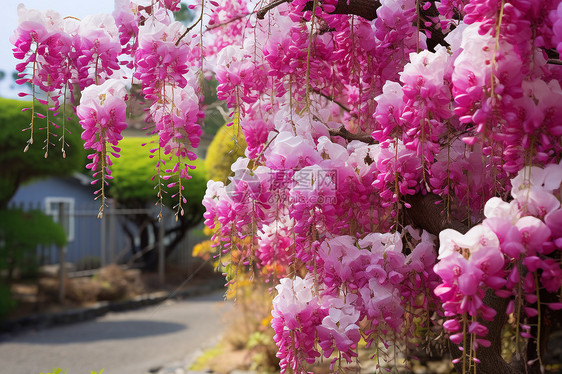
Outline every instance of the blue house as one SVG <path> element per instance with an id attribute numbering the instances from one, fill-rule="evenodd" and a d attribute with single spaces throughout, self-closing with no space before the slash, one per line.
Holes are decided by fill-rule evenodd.
<path id="1" fill-rule="evenodd" d="M 68 242 L 66 249 L 66 261 L 74 264 L 79 268 L 87 268 L 102 262 L 104 255 L 102 251 L 102 221 L 96 218 L 99 207 L 99 201 L 95 201 L 93 193 L 95 189 L 90 184 L 90 178 L 78 173 L 70 177 L 56 177 L 35 181 L 20 187 L 9 203 L 9 207 L 20 208 L 24 210 L 38 209 L 49 215 L 57 222 L 61 223 L 66 231 Z M 42 248 L 40 255 L 42 264 L 52 264 L 58 262 L 58 251 L 51 248 Z"/>
<path id="2" fill-rule="evenodd" d="M 158 234 L 150 224 L 139 228 L 125 217 L 136 214 L 156 216 L 159 209 L 155 207 L 148 209 L 116 209 L 111 200 L 105 210 L 103 219 L 98 218 L 101 200 L 94 200 L 94 191 L 97 187 L 91 185 L 91 177 L 77 173 L 70 177 L 54 177 L 34 181 L 20 187 L 9 203 L 9 207 L 27 210 L 38 209 L 51 216 L 55 222 L 61 223 L 67 234 L 68 243 L 65 249 L 65 262 L 73 264 L 76 270 L 89 270 L 111 263 L 125 263 L 143 250 L 157 249 Z M 191 262 L 191 250 L 194 238 L 189 237 L 176 248 L 176 252 L 168 260 L 178 265 L 186 265 Z M 59 260 L 58 248 L 38 248 L 38 257 L 41 264 L 57 264 Z M 167 229 L 175 226 L 175 213 L 165 207 L 164 212 L 164 222 Z M 141 248 L 140 230 L 147 230 L 149 243 L 147 248 Z M 171 238 L 167 237 L 164 241 L 165 246 Z"/>

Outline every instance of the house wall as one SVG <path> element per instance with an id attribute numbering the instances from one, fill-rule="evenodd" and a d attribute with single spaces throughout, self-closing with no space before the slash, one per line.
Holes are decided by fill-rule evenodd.
<path id="1" fill-rule="evenodd" d="M 38 180 L 20 187 L 10 202 L 9 207 L 19 207 L 25 210 L 40 208 L 45 213 L 47 208 L 46 204 L 47 198 L 63 198 L 74 203 L 73 210 L 70 214 L 70 219 L 74 221 L 73 228 L 66 250 L 66 261 L 81 266 L 86 262 L 95 262 L 101 260 L 101 240 L 102 222 L 96 217 L 100 202 L 94 201 L 93 188 L 88 185 L 84 185 L 74 178 L 50 178 L 42 180 Z M 51 248 L 44 248 L 39 250 L 41 255 L 45 257 L 42 262 L 47 263 L 58 263 L 58 251 Z"/>
<path id="2" fill-rule="evenodd" d="M 73 229 L 66 250 L 65 261 L 74 264 L 78 270 L 97 268 L 101 265 L 112 263 L 126 263 L 130 258 L 132 253 L 140 251 L 140 238 L 138 228 L 126 220 L 125 213 L 132 213 L 127 210 L 113 209 L 111 203 L 106 207 L 103 219 L 97 218 L 101 200 L 94 200 L 93 189 L 87 178 L 81 181 L 82 178 L 49 178 L 40 180 L 21 186 L 8 205 L 12 207 L 19 207 L 25 210 L 40 209 L 46 213 L 47 208 L 46 201 L 51 198 L 60 198 L 74 202 L 74 208 L 70 215 L 73 220 Z M 191 250 L 197 239 L 187 235 L 186 239 L 178 247 L 175 254 L 167 260 L 177 265 L 187 267 L 192 264 Z M 41 264 L 55 264 L 59 262 L 57 247 L 53 248 L 39 248 L 38 253 Z M 174 211 L 164 208 L 166 227 L 173 227 L 175 223 Z M 157 233 L 149 233 L 152 246 L 156 247 Z M 125 225 L 135 238 L 131 240 L 124 230 Z M 149 214 L 156 216 L 158 209 L 153 207 Z M 145 214 L 149 211 L 142 210 L 141 213 Z"/>

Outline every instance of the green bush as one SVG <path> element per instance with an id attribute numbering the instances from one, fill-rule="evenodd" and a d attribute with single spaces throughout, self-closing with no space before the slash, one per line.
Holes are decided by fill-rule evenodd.
<path id="1" fill-rule="evenodd" d="M 244 157 L 244 152 L 247 146 L 244 136 L 239 125 L 233 125 L 229 126 L 223 125 L 216 134 L 208 149 L 205 163 L 208 179 L 226 182 L 231 173 L 231 165 L 240 157 Z"/>
<path id="2" fill-rule="evenodd" d="M 151 140 L 144 137 L 128 137 L 120 140 L 121 157 L 113 160 L 112 173 L 113 179 L 110 183 L 110 195 L 118 200 L 121 205 L 134 207 L 143 206 L 148 202 L 154 202 L 157 198 L 157 193 L 155 189 L 156 181 L 150 182 L 151 178 L 156 174 L 156 158 L 149 158 L 151 145 L 141 146 Z M 186 208 L 195 205 L 201 205 L 206 189 L 207 177 L 204 161 L 196 160 L 191 163 L 197 167 L 190 171 L 191 179 L 184 183 L 185 188 L 184 195 L 188 200 Z M 173 189 L 165 195 L 164 204 L 171 207 L 176 203 L 169 197 L 175 193 Z M 172 183 L 171 179 L 165 183 Z"/>
<path id="3" fill-rule="evenodd" d="M 8 284 L 1 280 L 0 281 L 0 321 L 2 321 L 16 305 L 16 301 L 13 298 Z"/>
<path id="4" fill-rule="evenodd" d="M 34 142 L 25 153 L 23 151 L 29 138 L 29 131 L 21 131 L 29 126 L 31 118 L 31 111 L 22 112 L 22 109 L 31 107 L 31 102 L 6 99 L 0 98 L 0 209 L 5 208 L 8 202 L 21 184 L 34 178 L 65 175 L 84 168 L 85 162 L 85 152 L 83 148 L 83 142 L 80 137 L 82 130 L 75 117 L 65 124 L 66 129 L 65 142 L 69 144 L 66 148 L 66 158 L 61 157 L 61 144 L 59 140 L 62 133 L 62 127 L 58 129 L 51 127 L 53 133 L 57 133 L 58 137 L 51 137 L 51 143 L 48 160 L 45 156 L 44 143 L 46 130 L 39 130 L 40 127 L 45 127 L 45 119 L 36 118 Z M 50 119 L 59 127 L 62 123 L 62 114 Z M 38 113 L 46 113 L 42 105 L 36 105 Z"/>
<path id="5" fill-rule="evenodd" d="M 47 246 L 52 245 L 62 246 L 66 245 L 67 240 L 66 235 L 62 226 L 54 222 L 52 218 L 37 210 L 26 212 L 16 209 L 9 209 L 0 211 L 0 269 L 7 270 L 7 278 L 9 282 L 13 275 L 15 269 L 19 269 L 22 273 L 31 273 L 36 270 L 37 262 L 35 256 L 35 252 L 38 245 L 43 245 Z"/>
<path id="6" fill-rule="evenodd" d="M 0 210 L 0 274 L 4 279 L 0 279 L 0 320 L 17 304 L 11 295 L 9 284 L 13 277 L 16 269 L 21 273 L 29 275 L 36 274 L 37 265 L 36 249 L 38 245 L 52 245 L 65 246 L 67 239 L 63 227 L 55 222 L 48 216 L 38 210 L 26 212 L 16 209 Z"/>

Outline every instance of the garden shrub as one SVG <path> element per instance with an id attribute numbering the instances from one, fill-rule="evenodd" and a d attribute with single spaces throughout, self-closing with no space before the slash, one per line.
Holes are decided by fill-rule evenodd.
<path id="1" fill-rule="evenodd" d="M 18 209 L 8 209 L 0 211 L 0 270 L 6 270 L 6 277 L 8 281 L 12 280 L 16 269 L 24 273 L 36 273 L 38 265 L 36 261 L 36 256 L 34 252 L 39 244 L 46 246 L 55 245 L 61 247 L 66 245 L 67 239 L 66 235 L 62 226 L 54 222 L 51 217 L 38 210 L 25 212 Z"/>
<path id="2" fill-rule="evenodd" d="M 230 126 L 223 125 L 216 134 L 207 151 L 207 156 L 205 160 L 205 166 L 207 170 L 208 179 L 225 182 L 232 172 L 230 168 L 233 162 L 240 157 L 244 157 L 244 152 L 247 146 L 246 142 L 241 129 L 239 125 L 234 124 Z"/>

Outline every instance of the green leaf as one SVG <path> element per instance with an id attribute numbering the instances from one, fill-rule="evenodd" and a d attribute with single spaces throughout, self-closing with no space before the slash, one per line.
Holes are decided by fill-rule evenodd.
<path id="1" fill-rule="evenodd" d="M 26 212 L 18 209 L 0 210 L 0 236 L 3 240 L 3 246 L 0 247 L 0 254 L 3 249 L 10 250 L 35 250 L 37 245 L 48 245 L 55 244 L 59 246 L 64 246 L 68 240 L 62 226 L 54 222 L 51 217 L 38 210 L 34 210 Z M 28 234 L 33 232 L 33 236 Z"/>
<path id="2" fill-rule="evenodd" d="M 22 112 L 22 109 L 32 107 L 30 102 L 0 98 L 0 207 L 6 204 L 14 194 L 19 184 L 37 178 L 43 178 L 55 175 L 68 175 L 75 171 L 83 169 L 86 161 L 81 135 L 82 129 L 75 117 L 71 121 L 65 120 L 66 131 L 65 136 L 65 142 L 69 144 L 66 148 L 66 158 L 62 158 L 60 138 L 62 131 L 62 126 L 58 129 L 51 125 L 51 130 L 58 135 L 49 153 L 49 157 L 45 159 L 45 152 L 43 148 L 45 137 L 45 130 L 39 130 L 39 127 L 44 127 L 44 120 L 36 118 L 34 142 L 24 154 L 23 150 L 29 138 L 29 131 L 21 131 L 29 126 L 31 119 L 31 111 Z M 54 121 L 58 126 L 62 125 L 62 113 L 55 117 L 50 116 L 50 120 Z M 45 114 L 45 107 L 36 104 L 36 109 L 41 113 Z"/>
<path id="3" fill-rule="evenodd" d="M 157 161 L 156 157 L 150 158 L 150 149 L 157 148 L 156 144 L 141 145 L 157 138 L 143 137 L 128 137 L 121 140 L 119 144 L 121 157 L 113 160 L 112 173 L 113 178 L 109 187 L 109 194 L 118 200 L 121 205 L 131 207 L 138 207 L 157 200 L 156 180 L 150 181 L 157 171 L 156 166 Z M 199 210 L 206 190 L 207 176 L 204 161 L 196 160 L 188 163 L 197 167 L 189 172 L 192 177 L 189 181 L 182 182 L 185 187 L 184 195 L 187 200 L 187 204 L 183 206 L 186 211 Z M 172 202 L 171 197 L 176 191 L 172 188 L 164 197 L 164 204 L 170 207 L 177 203 L 175 198 Z M 165 184 L 173 182 L 175 178 L 171 178 Z M 164 169 L 170 167 L 165 165 Z"/>

